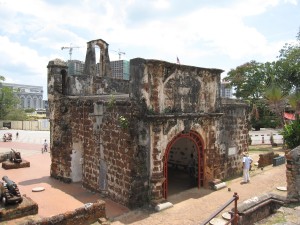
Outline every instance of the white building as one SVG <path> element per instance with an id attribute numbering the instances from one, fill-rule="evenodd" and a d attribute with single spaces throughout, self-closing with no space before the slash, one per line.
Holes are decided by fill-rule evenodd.
<path id="1" fill-rule="evenodd" d="M 222 81 L 221 84 L 221 97 L 226 98 L 231 98 L 233 97 L 232 92 L 232 87 L 229 86 L 230 82 L 228 82 Z"/>
<path id="2" fill-rule="evenodd" d="M 19 107 L 23 109 L 30 109 L 28 108 L 35 109 L 42 109 L 44 108 L 43 95 L 43 87 L 41 86 L 26 85 L 20 84 L 6 83 L 2 83 L 3 88 L 4 87 L 9 87 L 13 89 L 20 101 Z"/>

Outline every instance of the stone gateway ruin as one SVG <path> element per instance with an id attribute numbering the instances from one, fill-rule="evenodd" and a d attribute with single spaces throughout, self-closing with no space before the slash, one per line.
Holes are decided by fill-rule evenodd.
<path id="1" fill-rule="evenodd" d="M 105 194 L 111 199 L 131 208 L 142 206 L 146 203 L 157 204 L 166 200 L 171 192 L 180 183 L 190 187 L 207 188 L 213 179 L 223 179 L 242 173 L 242 152 L 248 149 L 248 105 L 233 99 L 221 99 L 220 94 L 220 76 L 223 71 L 219 69 L 212 69 L 176 64 L 158 60 L 137 58 L 130 60 L 130 81 L 112 78 L 108 50 L 108 43 L 98 38 L 87 43 L 87 50 L 83 75 L 68 75 L 67 62 L 57 59 L 48 62 L 48 96 L 50 113 L 51 153 L 51 176 L 65 182 L 81 182 L 84 187 L 93 191 Z M 99 62 L 96 62 L 96 54 L 100 54 Z M 191 158 L 195 162 L 190 166 Z"/>

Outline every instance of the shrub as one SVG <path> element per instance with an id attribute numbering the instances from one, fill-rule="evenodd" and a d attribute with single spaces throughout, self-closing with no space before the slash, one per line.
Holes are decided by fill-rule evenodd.
<path id="1" fill-rule="evenodd" d="M 120 115 L 119 120 L 120 126 L 124 129 L 128 128 L 129 123 L 127 119 L 125 117 L 121 116 Z"/>
<path id="2" fill-rule="evenodd" d="M 286 145 L 288 149 L 292 149 L 300 145 L 300 120 L 298 117 L 298 119 L 290 123 L 285 125 L 282 132 L 281 131 L 281 136 L 282 134 L 284 139 L 285 145 Z"/>

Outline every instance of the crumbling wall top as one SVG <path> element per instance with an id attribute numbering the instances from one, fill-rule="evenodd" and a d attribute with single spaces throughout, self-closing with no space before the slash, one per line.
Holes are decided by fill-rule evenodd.
<path id="1" fill-rule="evenodd" d="M 56 58 L 56 59 L 49 61 L 47 68 L 54 66 L 59 67 L 67 67 L 67 63 L 64 61 L 60 59 Z"/>

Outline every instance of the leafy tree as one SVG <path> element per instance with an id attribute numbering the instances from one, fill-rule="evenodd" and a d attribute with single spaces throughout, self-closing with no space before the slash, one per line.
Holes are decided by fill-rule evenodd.
<path id="1" fill-rule="evenodd" d="M 231 69 L 228 73 L 226 77 L 224 79 L 225 81 L 229 81 L 231 86 L 234 88 L 236 97 L 239 98 L 250 100 L 250 102 L 254 102 L 251 100 L 255 100 L 261 98 L 264 88 L 265 79 L 265 75 L 263 72 L 262 68 L 263 64 L 255 61 L 251 61 L 239 66 L 235 69 Z"/>
<path id="2" fill-rule="evenodd" d="M 251 116 L 251 123 L 254 128 L 258 130 L 262 127 L 273 127 L 279 124 L 273 113 L 268 109 L 266 101 L 262 101 L 265 94 L 267 84 L 272 80 L 276 73 L 273 68 L 276 68 L 273 63 L 266 63 L 268 64 L 259 63 L 255 61 L 251 61 L 231 70 L 228 74 L 228 76 L 224 78 L 226 81 L 230 81 L 230 84 L 234 87 L 235 93 L 234 95 L 238 98 L 241 98 L 248 101 L 252 109 Z"/>
<path id="3" fill-rule="evenodd" d="M 278 118 L 274 113 L 270 111 L 264 99 L 259 99 L 254 105 L 253 103 L 250 122 L 252 126 L 255 130 L 260 130 L 261 127 L 275 128 L 279 126 L 280 124 L 280 122 Z"/>
<path id="4" fill-rule="evenodd" d="M 8 87 L 3 87 L 0 81 L 0 119 L 6 119 L 9 113 L 14 110 L 19 102 L 19 100 L 15 95 L 12 89 Z M 0 80 L 3 81 L 6 79 L 2 76 L 0 76 Z"/>
<path id="5" fill-rule="evenodd" d="M 288 90 L 293 90 L 300 91 L 300 38 L 300 29 L 296 37 L 298 42 L 294 43 L 285 44 L 281 50 L 279 56 L 278 55 L 279 60 L 277 62 L 278 71 L 280 71 L 280 73 L 278 73 L 279 79 L 280 80 L 285 84 L 285 88 Z"/>
<path id="6" fill-rule="evenodd" d="M 282 89 L 277 83 L 273 82 L 271 82 L 270 85 L 267 86 L 265 91 L 264 94 L 264 98 L 267 104 L 270 111 L 274 113 L 280 119 L 281 123 L 281 128 L 284 124 L 284 119 L 283 115 L 286 107 L 286 102 L 287 100 L 286 95 Z"/>
<path id="7" fill-rule="evenodd" d="M 259 63 L 255 61 L 251 61 L 239 66 L 235 69 L 230 70 L 226 77 L 223 79 L 230 82 L 235 91 L 235 96 L 249 101 L 253 109 L 252 112 L 252 117 L 251 121 L 253 126 L 257 128 L 265 123 L 267 117 L 277 115 L 277 122 L 279 119 L 282 126 L 284 122 L 283 118 L 283 114 L 287 101 L 286 97 L 292 93 L 296 93 L 300 92 L 300 29 L 297 36 L 297 43 L 287 44 L 281 49 L 277 61 L 263 63 Z"/>
<path id="8" fill-rule="evenodd" d="M 289 103 L 294 111 L 296 112 L 296 114 L 300 113 L 300 92 L 296 92 L 292 94 L 288 97 Z"/>

